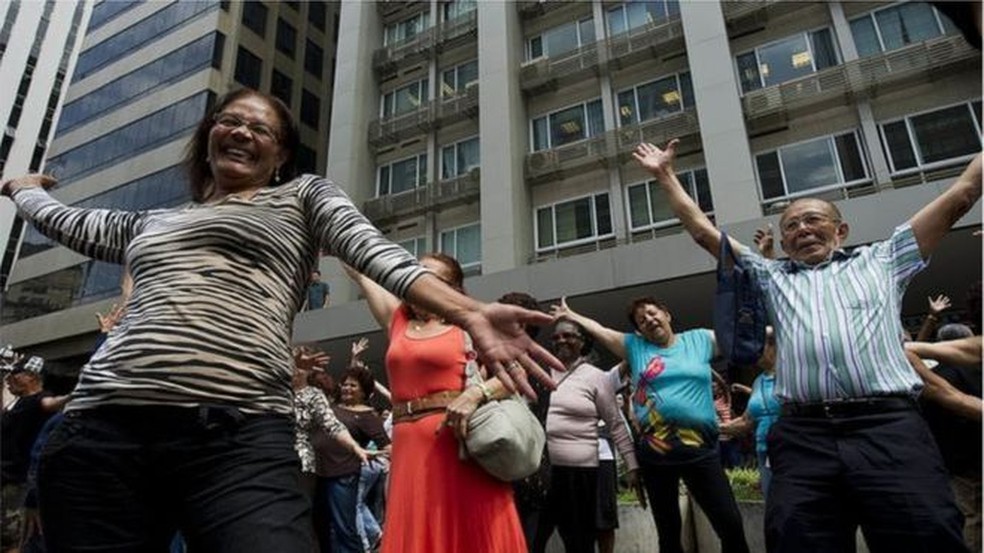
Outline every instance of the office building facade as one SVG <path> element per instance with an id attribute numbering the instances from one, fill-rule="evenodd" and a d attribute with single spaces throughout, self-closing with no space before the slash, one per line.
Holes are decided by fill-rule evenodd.
<path id="1" fill-rule="evenodd" d="M 60 180 L 52 194 L 69 205 L 137 210 L 176 206 L 191 199 L 181 165 L 184 149 L 199 120 L 220 94 L 245 86 L 272 93 L 289 106 L 299 122 L 302 144 L 298 152 L 298 163 L 305 171 L 324 172 L 328 136 L 338 4 L 329 2 L 225 2 L 213 1 L 125 2 L 103 0 L 93 5 L 44 170 Z M 96 327 L 93 313 L 107 308 L 118 297 L 123 267 L 88 259 L 53 243 L 32 228 L 26 231 L 4 295 L 2 318 L 4 341 L 52 358 L 85 358 Z"/>

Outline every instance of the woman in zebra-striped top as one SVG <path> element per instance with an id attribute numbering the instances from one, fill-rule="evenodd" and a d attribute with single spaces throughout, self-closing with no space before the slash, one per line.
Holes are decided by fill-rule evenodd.
<path id="1" fill-rule="evenodd" d="M 294 151 L 300 141 L 288 109 L 277 99 L 248 89 L 222 97 L 199 125 L 186 155 L 194 201 L 188 207 L 144 212 L 124 212 L 66 207 L 44 192 L 55 180 L 37 174 L 3 183 L 0 192 L 13 198 L 22 216 L 51 238 L 91 258 L 128 265 L 135 284 L 125 315 L 82 372 L 65 420 L 49 440 L 41 466 L 42 517 L 49 544 L 55 550 L 82 548 L 145 551 L 158 550 L 179 527 L 191 547 L 208 551 L 310 551 L 310 536 L 305 521 L 308 507 L 297 487 L 297 457 L 293 450 L 290 329 L 320 249 L 330 252 L 390 290 L 468 329 L 487 365 L 526 390 L 525 370 L 547 378 L 531 358 L 557 363 L 522 331 L 522 323 L 544 324 L 550 317 L 509 306 L 479 303 L 455 291 L 421 268 L 409 253 L 389 242 L 361 215 L 338 186 L 315 175 L 294 176 Z"/>

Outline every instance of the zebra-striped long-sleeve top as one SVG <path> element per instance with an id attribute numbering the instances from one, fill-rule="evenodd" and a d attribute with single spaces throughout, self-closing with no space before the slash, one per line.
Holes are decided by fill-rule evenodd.
<path id="1" fill-rule="evenodd" d="M 281 186 L 261 189 L 250 201 L 229 196 L 218 202 L 164 210 L 127 212 L 64 206 L 39 188 L 23 188 L 12 196 L 22 216 L 49 237 L 78 252 L 100 260 L 127 264 L 135 284 L 124 315 L 104 344 L 83 369 L 68 410 L 84 409 L 107 405 L 232 405 L 246 413 L 292 413 L 290 332 L 293 318 L 303 301 L 304 290 L 321 249 L 330 252 L 401 297 L 424 271 L 409 253 L 384 238 L 335 184 L 314 175 L 305 175 Z"/>

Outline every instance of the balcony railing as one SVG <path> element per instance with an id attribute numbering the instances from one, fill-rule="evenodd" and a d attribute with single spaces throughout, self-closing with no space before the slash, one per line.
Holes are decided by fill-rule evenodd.
<path id="1" fill-rule="evenodd" d="M 571 52 L 555 58 L 543 58 L 524 63 L 520 71 L 520 84 L 523 91 L 534 92 L 550 89 L 566 83 L 582 80 L 586 75 L 593 72 L 597 76 L 599 64 L 599 49 L 604 47 L 604 41 L 585 45 Z"/>
<path id="2" fill-rule="evenodd" d="M 441 126 L 451 124 L 469 118 L 477 117 L 478 113 L 479 99 L 479 87 L 476 81 L 468 85 L 465 90 L 453 96 L 443 98 L 437 102 L 437 124 Z"/>
<path id="3" fill-rule="evenodd" d="M 660 118 L 622 127 L 592 138 L 546 150 L 528 154 L 525 165 L 527 178 L 534 182 L 548 180 L 597 166 L 605 166 L 624 162 L 639 143 L 644 141 L 661 144 L 672 138 L 682 138 L 683 152 L 696 148 L 693 138 L 699 133 L 699 126 L 695 112 L 691 109 Z"/>
<path id="4" fill-rule="evenodd" d="M 428 132 L 434 128 L 436 123 L 436 101 L 428 101 L 413 111 L 373 121 L 369 124 L 368 141 L 372 146 L 379 147 L 397 142 Z"/>
<path id="5" fill-rule="evenodd" d="M 648 25 L 641 26 L 619 35 L 613 36 L 607 39 L 607 53 L 609 61 L 620 69 L 641 61 L 656 58 L 666 58 L 684 52 L 684 37 L 682 24 L 678 16 L 670 20 Z"/>
<path id="6" fill-rule="evenodd" d="M 742 100 L 746 119 L 753 121 L 765 118 L 781 120 L 804 111 L 815 111 L 829 106 L 840 105 L 853 98 L 874 97 L 903 87 L 920 78 L 932 78 L 950 73 L 956 66 L 980 61 L 980 53 L 969 46 L 961 36 L 944 36 L 878 55 L 859 59 L 784 83 L 747 93 Z"/>
<path id="7" fill-rule="evenodd" d="M 438 27 L 437 44 L 438 49 L 445 50 L 450 49 L 476 38 L 477 38 L 477 10 L 473 10 L 443 23 Z"/>
<path id="8" fill-rule="evenodd" d="M 521 17 L 527 19 L 541 16 L 554 10 L 565 6 L 572 3 L 570 1 L 560 0 L 522 0 L 517 3 L 517 8 Z"/>
<path id="9" fill-rule="evenodd" d="M 729 36 L 734 37 L 761 30 L 767 25 L 770 19 L 783 16 L 796 10 L 818 6 L 823 2 L 816 2 L 796 0 L 743 0 L 727 1 L 721 3 L 722 10 L 726 23 Z"/>
<path id="10" fill-rule="evenodd" d="M 412 37 L 383 47 L 376 50 L 373 55 L 373 67 L 380 73 L 390 73 L 396 71 L 398 66 L 420 60 L 429 57 L 435 48 L 439 27 L 431 26 Z"/>
<path id="11" fill-rule="evenodd" d="M 397 218 L 417 215 L 432 209 L 445 208 L 472 201 L 478 197 L 480 186 L 480 170 L 476 168 L 461 176 L 432 183 L 396 194 L 378 197 L 366 201 L 363 207 L 363 214 L 377 224 L 385 224 Z"/>
<path id="12" fill-rule="evenodd" d="M 427 7 L 428 2 L 420 2 L 409 0 L 376 0 L 377 13 L 384 19 L 390 18 L 404 10 L 408 12 L 412 10 L 421 11 Z"/>

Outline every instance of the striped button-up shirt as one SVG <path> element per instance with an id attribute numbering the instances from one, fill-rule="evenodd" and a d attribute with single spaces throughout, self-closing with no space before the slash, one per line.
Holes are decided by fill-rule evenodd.
<path id="1" fill-rule="evenodd" d="M 912 277 L 926 266 L 911 227 L 907 224 L 897 227 L 889 240 L 858 248 L 849 253 L 836 251 L 830 260 L 813 267 L 789 260 L 768 260 L 747 248 L 740 248 L 741 259 L 751 270 L 764 295 L 767 308 L 775 329 L 777 346 L 776 394 L 780 401 L 796 403 L 891 394 L 916 394 L 923 384 L 906 359 L 902 346 L 901 303 L 906 288 Z"/>

